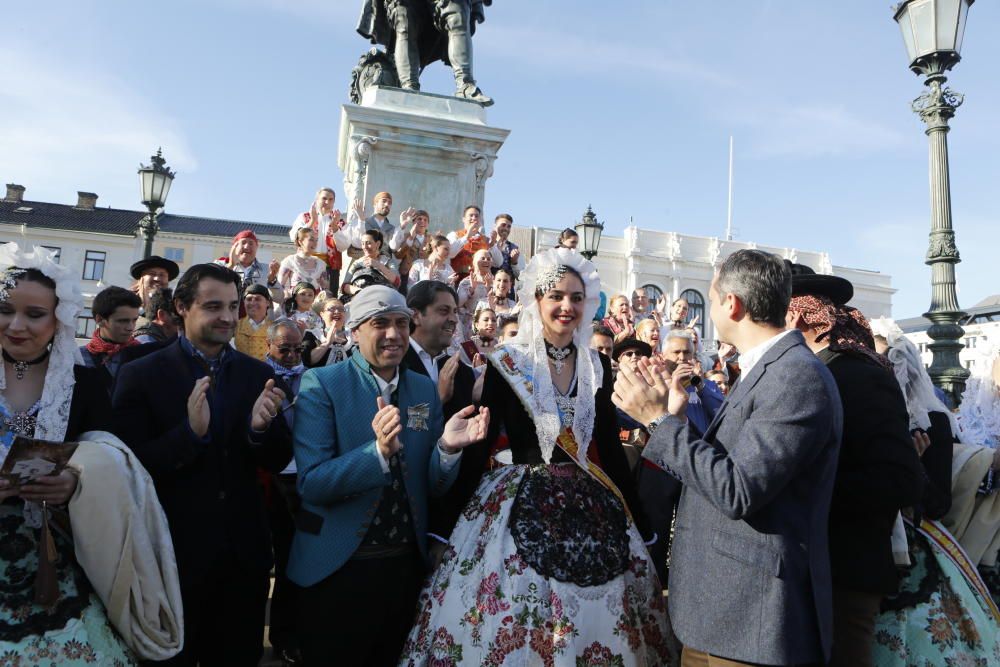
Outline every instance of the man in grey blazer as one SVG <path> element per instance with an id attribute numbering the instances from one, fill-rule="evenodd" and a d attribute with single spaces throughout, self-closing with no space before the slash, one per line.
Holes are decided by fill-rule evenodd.
<path id="1" fill-rule="evenodd" d="M 741 353 L 742 375 L 700 440 L 694 436 L 685 416 L 688 394 L 683 387 L 694 371 L 689 364 L 679 364 L 669 378 L 662 366 L 642 360 L 636 369 L 620 369 L 612 400 L 629 415 L 647 425 L 651 435 L 642 455 L 677 477 L 684 486 L 678 510 L 669 581 L 669 605 L 673 627 L 685 647 L 682 666 L 756 663 L 768 665 L 823 664 L 830 656 L 832 632 L 831 582 L 827 524 L 842 429 L 842 408 L 833 376 L 805 345 L 801 333 L 785 329 L 785 315 L 791 296 L 791 274 L 780 258 L 758 250 L 740 250 L 726 259 L 710 289 L 711 314 L 719 340 L 734 345 Z"/>

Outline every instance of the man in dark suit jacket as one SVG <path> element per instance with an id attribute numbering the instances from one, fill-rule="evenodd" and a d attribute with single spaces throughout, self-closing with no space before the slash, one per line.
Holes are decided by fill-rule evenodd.
<path id="1" fill-rule="evenodd" d="M 786 310 L 791 296 L 791 275 L 781 259 L 758 250 L 740 250 L 726 259 L 710 289 L 711 315 L 720 339 L 740 349 L 743 377 L 717 412 L 702 438 L 695 438 L 685 416 L 689 396 L 683 384 L 694 372 L 690 363 L 678 363 L 667 384 L 664 369 L 641 359 L 637 369 L 620 367 L 613 401 L 648 428 L 651 436 L 642 455 L 675 475 L 683 485 L 671 558 L 669 604 L 673 628 L 685 647 L 681 665 L 708 665 L 713 657 L 741 664 L 793 665 L 824 662 L 829 656 L 832 640 L 832 610 L 827 521 L 842 427 L 840 399 L 832 375 L 806 346 L 800 332 L 784 330 Z"/>
<path id="2" fill-rule="evenodd" d="M 174 299 L 186 334 L 175 343 L 122 367 L 113 395 L 114 431 L 136 454 L 154 480 L 158 496 L 168 519 L 177 561 L 185 618 L 183 652 L 168 662 L 172 665 L 256 665 L 261 655 L 271 549 L 256 473 L 257 465 L 279 472 L 291 459 L 291 434 L 284 419 L 276 419 L 284 395 L 274 388 L 274 373 L 268 366 L 229 347 L 238 318 L 238 275 L 223 266 L 193 265 L 179 281 Z"/>
<path id="3" fill-rule="evenodd" d="M 469 366 L 462 362 L 457 354 L 449 357 L 445 353 L 452 340 L 458 321 L 457 295 L 452 287 L 440 281 L 427 280 L 412 285 L 407 295 L 407 306 L 413 311 L 409 347 L 403 361 L 404 366 L 435 381 L 443 406 L 443 417 L 445 421 L 464 408 L 475 403 L 473 396 L 475 374 Z M 484 442 L 469 446 L 459 463 L 458 478 L 445 495 L 429 498 L 429 518 L 428 533 L 442 540 L 448 539 L 465 505 L 476 489 L 486 464 L 487 449 Z"/>
<path id="4" fill-rule="evenodd" d="M 841 277 L 815 274 L 808 266 L 790 265 L 793 277 L 793 294 L 787 318 L 788 324 L 802 332 L 807 344 L 834 376 L 844 409 L 844 429 L 831 507 L 829 525 L 834 611 L 834 646 L 830 665 L 837 667 L 871 667 L 876 619 L 884 596 L 898 591 L 898 578 L 892 552 L 891 535 L 899 510 L 921 502 L 924 474 L 909 432 L 909 418 L 904 398 L 887 359 L 876 352 L 870 329 L 862 313 L 845 305 L 853 296 L 853 285 Z"/>

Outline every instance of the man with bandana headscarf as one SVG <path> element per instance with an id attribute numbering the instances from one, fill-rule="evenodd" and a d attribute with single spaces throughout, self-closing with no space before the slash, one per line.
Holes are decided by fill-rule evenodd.
<path id="1" fill-rule="evenodd" d="M 347 325 L 357 345 L 349 360 L 304 372 L 297 397 L 294 432 L 294 450 L 300 503 L 287 571 L 288 578 L 298 586 L 298 638 L 305 665 L 396 665 L 410 624 L 427 565 L 428 497 L 443 495 L 455 481 L 463 448 L 485 437 L 489 420 L 488 409 L 476 414 L 474 405 L 460 410 L 445 423 L 437 388 L 431 380 L 402 364 L 408 344 L 412 312 L 398 290 L 377 284 L 360 291 L 349 303 Z"/>
<path id="2" fill-rule="evenodd" d="M 899 510 L 920 503 L 923 486 L 923 471 L 908 431 L 909 419 L 904 398 L 884 356 L 876 354 L 872 332 L 862 313 L 846 304 L 853 296 L 853 285 L 841 277 L 816 274 L 807 266 L 789 263 L 792 274 L 792 298 L 786 319 L 788 327 L 800 330 L 811 350 L 824 362 L 836 381 L 844 412 L 843 435 L 830 512 L 829 524 L 834 610 L 834 624 L 832 666 L 871 666 L 875 624 L 882 597 L 897 591 L 899 583 L 892 552 L 891 533 Z"/>

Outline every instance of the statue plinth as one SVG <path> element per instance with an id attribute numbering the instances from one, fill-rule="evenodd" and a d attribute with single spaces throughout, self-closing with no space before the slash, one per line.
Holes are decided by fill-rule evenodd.
<path id="1" fill-rule="evenodd" d="M 410 206 L 427 210 L 431 218 L 430 229 L 447 231 L 459 228 L 463 209 L 471 203 L 483 207 L 486 180 L 493 174 L 493 164 L 510 131 L 487 126 L 485 110 L 480 104 L 454 97 L 383 87 L 373 87 L 366 90 L 359 105 L 347 104 L 342 106 L 338 164 L 344 175 L 344 187 L 347 203 L 360 197 L 370 209 L 372 196 L 379 191 L 389 191 L 393 197 L 393 210 L 397 213 Z"/>

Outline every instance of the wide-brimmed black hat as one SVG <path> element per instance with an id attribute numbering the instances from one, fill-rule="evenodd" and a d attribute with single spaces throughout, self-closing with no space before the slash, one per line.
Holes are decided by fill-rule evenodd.
<path id="1" fill-rule="evenodd" d="M 613 360 L 617 361 L 622 354 L 628 350 L 634 349 L 638 350 L 641 356 L 648 357 L 652 356 L 652 347 L 647 343 L 633 337 L 624 339 L 615 344 L 612 354 Z"/>
<path id="2" fill-rule="evenodd" d="M 832 275 L 817 274 L 813 269 L 805 265 L 793 263 L 786 259 L 785 261 L 792 273 L 792 296 L 803 296 L 810 295 L 827 297 L 836 305 L 844 305 L 853 298 L 854 290 L 852 283 L 844 278 Z"/>
<path id="3" fill-rule="evenodd" d="M 139 279 L 145 271 L 151 268 L 162 268 L 166 270 L 170 281 L 174 280 L 179 274 L 179 266 L 174 262 L 168 259 L 158 256 L 151 256 L 134 263 L 130 268 L 130 273 L 133 278 Z"/>

